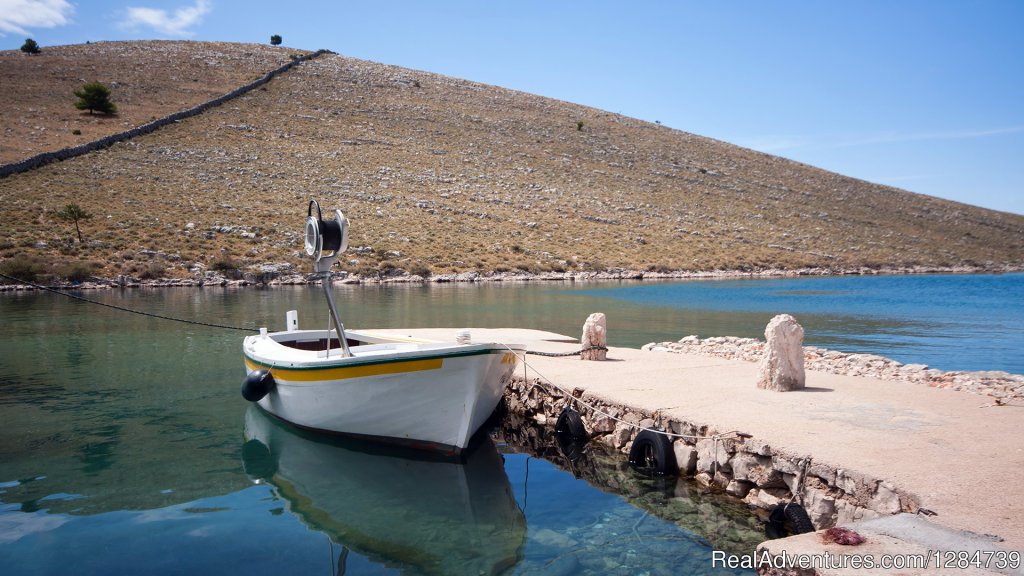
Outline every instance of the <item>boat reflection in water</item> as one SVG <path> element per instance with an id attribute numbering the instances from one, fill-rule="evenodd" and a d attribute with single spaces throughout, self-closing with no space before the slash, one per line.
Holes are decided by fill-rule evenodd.
<path id="1" fill-rule="evenodd" d="M 309 527 L 327 534 L 332 541 L 383 565 L 411 574 L 496 574 L 520 561 L 526 533 L 526 520 L 513 495 L 501 457 L 491 439 L 481 434 L 457 460 L 434 456 L 298 430 L 280 422 L 253 405 L 246 413 L 243 455 L 246 472 L 253 480 L 269 482 L 290 511 Z"/>

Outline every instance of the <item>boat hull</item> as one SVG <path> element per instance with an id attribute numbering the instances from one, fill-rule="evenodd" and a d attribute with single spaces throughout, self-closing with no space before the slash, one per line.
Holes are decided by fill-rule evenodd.
<path id="1" fill-rule="evenodd" d="M 492 344 L 415 346 L 406 344 L 406 349 L 383 354 L 361 354 L 356 346 L 353 357 L 290 362 L 261 357 L 255 346 L 245 350 L 246 371 L 269 370 L 276 386 L 257 403 L 269 413 L 303 428 L 334 433 L 375 438 L 433 450 L 457 452 L 465 448 L 473 435 L 494 411 L 515 368 L 520 347 Z"/>

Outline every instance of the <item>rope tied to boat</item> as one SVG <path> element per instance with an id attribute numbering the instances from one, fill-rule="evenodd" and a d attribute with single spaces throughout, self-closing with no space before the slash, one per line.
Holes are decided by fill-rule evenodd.
<path id="1" fill-rule="evenodd" d="M 125 312 L 166 320 L 207 327 L 249 332 L 256 332 L 257 328 L 246 328 L 173 317 L 137 310 L 89 299 L 39 284 L 16 278 L 0 272 L 0 277 L 5 278 L 17 283 L 29 286 L 41 290 L 47 291 L 73 299 Z"/>
<path id="2" fill-rule="evenodd" d="M 546 356 L 551 354 L 526 351 L 521 358 L 524 370 L 524 384 L 530 384 L 526 369 L 532 369 L 537 376 L 532 386 L 549 386 L 559 391 L 573 403 L 586 408 L 597 414 L 607 417 L 614 421 L 626 425 L 639 431 L 645 431 L 666 436 L 671 440 L 678 438 L 694 440 L 714 440 L 716 452 L 718 442 L 725 439 L 750 438 L 749 434 L 737 430 L 711 435 L 688 435 L 645 427 L 617 417 L 575 396 L 555 383 L 544 375 L 535 367 L 526 361 L 525 354 L 534 354 Z M 569 356 L 579 354 L 587 349 L 577 352 L 555 356 Z M 508 350 L 514 353 L 519 352 L 502 343 Z M 656 419 L 661 420 L 661 413 L 656 413 Z M 608 348 L 595 346 L 593 348 Z M 717 452 L 714 460 L 717 460 Z"/>
<path id="3" fill-rule="evenodd" d="M 43 285 L 17 278 L 0 272 L 0 276 L 13 282 L 53 293 L 80 301 L 134 314 L 195 325 L 209 327 L 248 332 L 256 332 L 257 328 L 247 328 L 172 317 L 138 310 L 93 300 Z M 562 357 L 575 356 L 591 350 L 602 350 L 607 351 L 608 347 L 595 345 L 577 351 L 565 353 L 556 353 L 536 351 L 525 351 L 529 354 L 550 357 Z"/>
<path id="4" fill-rule="evenodd" d="M 574 352 L 559 353 L 536 351 L 527 350 L 526 354 L 548 357 L 566 357 L 579 355 L 585 352 L 593 350 L 602 350 L 607 352 L 608 348 L 604 346 L 593 345 Z"/>

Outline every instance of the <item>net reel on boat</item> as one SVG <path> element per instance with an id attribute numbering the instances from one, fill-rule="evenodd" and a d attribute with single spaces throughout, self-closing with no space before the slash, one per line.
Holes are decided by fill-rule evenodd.
<path id="1" fill-rule="evenodd" d="M 324 220 L 320 204 L 315 199 L 311 199 L 308 208 L 304 237 L 304 245 L 306 253 L 313 258 L 313 268 L 315 273 L 321 275 L 322 283 L 330 314 L 338 335 L 344 357 L 351 356 L 344 327 L 340 320 L 330 289 L 330 269 L 340 255 L 347 249 L 349 240 L 349 222 L 340 209 L 335 211 L 335 220 Z M 317 214 L 313 215 L 313 207 L 315 206 Z M 331 350 L 328 345 L 328 355 Z"/>
<path id="2" fill-rule="evenodd" d="M 325 220 L 320 206 L 316 199 L 311 199 L 308 209 L 308 214 L 305 226 L 304 244 L 306 253 L 313 258 L 315 272 L 320 273 L 328 272 L 333 263 L 337 261 L 338 256 L 347 249 L 349 238 L 349 222 L 340 209 L 335 211 L 335 220 Z M 317 216 L 313 215 L 313 207 L 316 206 Z"/>

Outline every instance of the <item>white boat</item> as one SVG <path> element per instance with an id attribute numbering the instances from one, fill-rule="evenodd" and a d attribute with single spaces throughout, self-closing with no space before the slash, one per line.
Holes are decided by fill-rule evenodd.
<path id="1" fill-rule="evenodd" d="M 271 414 L 297 426 L 320 431 L 387 440 L 421 448 L 456 453 L 466 448 L 472 436 L 494 411 L 525 346 L 493 342 L 473 343 L 465 330 L 452 342 L 422 341 L 344 329 L 331 296 L 329 269 L 347 245 L 348 222 L 339 210 L 334 220 L 323 220 L 318 203 L 311 201 L 306 227 L 306 251 L 314 258 L 314 270 L 323 276 L 324 291 L 334 326 L 332 330 L 298 330 L 296 315 L 290 312 L 285 331 L 247 336 L 243 342 L 244 361 L 248 375 L 242 386 L 242 395 Z"/>

